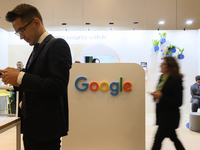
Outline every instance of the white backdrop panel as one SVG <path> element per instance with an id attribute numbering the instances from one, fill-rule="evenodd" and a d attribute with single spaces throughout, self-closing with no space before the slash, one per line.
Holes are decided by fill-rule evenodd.
<path id="1" fill-rule="evenodd" d="M 131 150 L 136 149 L 141 150 L 145 150 L 145 77 L 143 68 L 139 64 L 130 63 L 98 64 L 92 63 L 90 64 L 73 64 L 70 74 L 69 91 L 69 104 L 70 122 L 69 135 L 63 138 L 62 143 L 62 150 L 110 150 L 112 149 L 117 150 Z M 85 91 L 81 91 L 77 90 L 74 83 L 76 79 L 81 76 L 86 77 L 88 80 L 80 82 L 89 83 L 95 81 L 99 84 L 104 81 L 108 82 L 109 86 L 113 82 L 120 82 L 120 77 L 124 78 L 123 79 L 122 83 L 130 81 L 132 84 L 132 91 L 128 92 L 123 90 L 118 93 L 118 95 L 114 96 L 110 94 L 111 90 L 104 92 L 99 89 L 95 92 L 88 89 Z"/>

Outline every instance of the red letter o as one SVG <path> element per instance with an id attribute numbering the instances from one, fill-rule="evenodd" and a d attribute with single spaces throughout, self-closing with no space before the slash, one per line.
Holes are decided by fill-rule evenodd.
<path id="1" fill-rule="evenodd" d="M 97 91 L 99 87 L 98 83 L 96 82 L 92 82 L 91 81 L 90 86 L 91 91 Z M 94 85 L 96 85 L 96 88 L 94 89 L 91 87 Z"/>

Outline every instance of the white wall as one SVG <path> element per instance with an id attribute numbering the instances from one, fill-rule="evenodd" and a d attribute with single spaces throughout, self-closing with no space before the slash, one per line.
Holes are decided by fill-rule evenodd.
<path id="1" fill-rule="evenodd" d="M 8 42 L 8 55 L 9 57 L 8 66 L 16 68 L 17 67 L 16 64 L 18 61 L 22 61 L 24 65 L 25 66 L 31 52 L 33 48 L 32 46 L 29 46 L 29 44 L 23 40 L 20 40 L 20 37 L 15 34 L 13 33 L 15 32 L 8 32 L 9 39 Z"/>
<path id="2" fill-rule="evenodd" d="M 131 30 L 129 31 L 81 31 L 77 32 L 73 31 L 61 32 L 49 32 L 57 37 L 60 37 L 66 39 L 70 46 L 74 56 L 74 60 L 82 60 L 82 54 L 87 48 L 97 44 L 101 44 L 110 47 L 119 57 L 120 63 L 125 63 L 136 62 L 134 63 L 147 62 L 148 64 L 148 70 L 147 72 L 148 80 L 146 80 L 146 91 L 149 92 L 154 91 L 160 74 L 161 52 L 154 52 L 152 41 L 154 39 L 160 39 L 159 33 L 167 32 L 166 42 L 164 45 L 164 49 L 171 44 L 185 49 L 184 53 L 185 59 L 177 61 L 180 63 L 181 72 L 184 76 L 183 81 L 184 79 L 184 103 L 182 107 L 182 113 L 188 113 L 191 111 L 190 107 L 190 85 L 194 83 L 194 78 L 198 73 L 198 58 L 200 57 L 198 40 L 200 36 L 199 30 L 185 30 L 187 31 L 179 30 L 155 31 L 150 30 L 140 31 L 135 31 Z M 30 53 L 32 49 L 26 42 L 20 41 L 18 37 L 12 33 L 9 33 L 9 42 L 9 66 L 15 67 L 17 59 L 20 56 L 26 64 L 26 62 Z M 152 101 L 152 97 L 146 93 L 146 113 L 154 113 L 154 109 L 155 105 Z"/>
<path id="3" fill-rule="evenodd" d="M 0 28 L 0 43 L 1 41 L 0 48 L 0 69 L 3 69 L 7 67 L 8 65 L 8 32 Z"/>
<path id="4" fill-rule="evenodd" d="M 8 65 L 8 35 L 7 31 L 4 30 L 0 28 L 0 43 L 1 41 L 0 46 L 0 69 L 3 69 L 7 67 Z M 4 107 L 5 105 L 5 101 L 3 97 L 0 97 L 0 109 L 4 109 L 3 105 Z M 0 111 L 0 113 L 4 113 L 4 111 Z M 1 80 L 2 80 L 0 77 L 0 82 L 1 84 Z"/>

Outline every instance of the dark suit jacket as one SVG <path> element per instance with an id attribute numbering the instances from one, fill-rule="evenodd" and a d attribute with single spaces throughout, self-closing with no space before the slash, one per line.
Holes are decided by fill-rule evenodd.
<path id="1" fill-rule="evenodd" d="M 67 43 L 62 39 L 55 39 L 52 35 L 48 35 L 44 40 L 39 46 L 36 51 L 28 69 L 26 66 L 26 72 L 22 79 L 21 88 L 25 91 L 26 99 L 26 112 L 27 116 L 26 121 L 26 126 L 22 129 L 24 134 L 29 138 L 39 142 L 41 142 L 52 139 L 67 135 L 68 129 L 68 98 L 67 89 L 69 78 L 69 70 L 72 66 L 70 49 Z"/>
<path id="2" fill-rule="evenodd" d="M 182 79 L 179 77 L 175 77 L 169 76 L 169 77 L 165 83 L 161 91 L 163 94 L 162 98 L 160 99 L 159 103 L 156 104 L 156 124 L 163 127 L 170 128 L 174 128 L 174 129 L 178 128 L 179 124 L 180 116 L 179 108 L 182 104 L 182 93 L 183 89 L 182 84 Z M 161 77 L 159 81 L 160 83 L 161 81 Z"/>
<path id="3" fill-rule="evenodd" d="M 192 85 L 191 85 L 190 89 L 191 97 L 192 95 L 190 102 L 192 103 L 194 99 L 196 99 L 200 100 L 200 92 L 199 87 L 197 83 L 196 83 Z"/>

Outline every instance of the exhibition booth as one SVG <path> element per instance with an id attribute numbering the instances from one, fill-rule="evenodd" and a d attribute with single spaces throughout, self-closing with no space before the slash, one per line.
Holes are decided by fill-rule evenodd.
<path id="1" fill-rule="evenodd" d="M 184 89 L 183 94 L 183 105 L 181 108 L 181 113 L 188 114 L 191 112 L 190 95 L 190 87 L 195 81 L 195 76 L 200 73 L 198 69 L 200 62 L 200 30 L 193 30 L 183 31 L 178 30 L 156 31 L 142 31 L 129 30 L 125 31 L 64 31 L 60 32 L 52 31 L 47 32 L 58 38 L 62 38 L 66 40 L 70 46 L 73 60 L 72 69 L 70 70 L 69 93 L 70 129 L 69 135 L 62 139 L 63 150 L 73 148 L 78 149 L 80 146 L 83 150 L 96 149 L 94 150 L 109 149 L 124 149 L 128 150 L 135 149 L 145 150 L 145 114 L 155 114 L 155 105 L 149 92 L 154 92 L 160 73 L 160 65 L 168 45 L 175 45 L 181 49 L 184 49 L 184 59 L 177 59 L 180 67 L 180 72 L 184 75 L 183 82 Z M 21 40 L 12 32 L 8 32 L 0 29 L 0 70 L 9 67 L 16 67 L 16 62 L 21 60 L 25 65 L 32 49 L 25 41 Z M 153 40 L 162 38 L 158 34 L 166 32 L 166 39 L 165 43 L 159 44 L 159 50 L 154 50 Z M 180 51 L 176 50 L 172 57 L 178 57 Z M 89 63 L 94 59 L 98 59 L 98 63 Z M 5 104 L 0 100 L 0 108 Z M 80 63 L 73 63 L 76 61 L 80 61 Z"/>
<path id="2" fill-rule="evenodd" d="M 166 50 L 167 46 L 174 45 L 182 49 L 184 48 L 184 59 L 178 60 L 180 67 L 180 71 L 184 76 L 183 81 L 184 90 L 183 101 L 183 105 L 181 108 L 181 112 L 185 114 L 191 113 L 190 100 L 190 87 L 195 81 L 195 76 L 200 73 L 198 69 L 200 61 L 199 57 L 200 47 L 200 30 L 185 30 L 187 31 L 179 30 L 153 31 L 148 30 L 142 31 L 133 30 L 119 31 L 115 31 L 60 31 L 59 32 L 53 31 L 47 31 L 54 36 L 65 39 L 68 43 L 71 49 L 73 61 L 73 63 L 76 61 L 85 62 L 85 57 L 89 56 L 93 56 L 93 58 L 106 58 L 99 63 L 136 63 L 140 65 L 144 61 L 147 65 L 145 69 L 146 76 L 145 85 L 145 91 L 150 92 L 154 91 L 160 75 L 160 65 L 162 61 L 161 59 L 163 56 L 161 50 Z M 16 62 L 20 60 L 26 64 L 28 58 L 33 48 L 23 40 L 22 40 L 12 32 L 8 32 L 0 29 L 0 38 L 1 42 L 0 47 L 0 68 L 5 68 L 8 66 L 12 67 L 16 67 Z M 151 114 L 155 114 L 155 106 L 152 101 L 152 97 L 147 93 L 145 93 L 146 107 L 146 113 Z M 160 39 L 159 33 L 164 33 L 162 32 L 166 32 L 166 42 L 160 46 L 158 51 L 154 50 L 153 40 Z M 178 48 L 174 54 L 176 58 L 179 52 Z"/>

